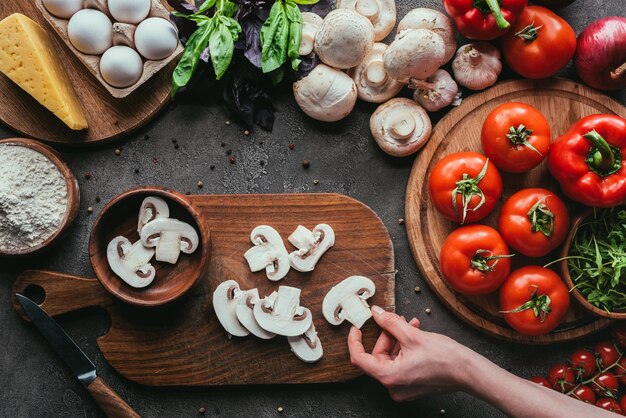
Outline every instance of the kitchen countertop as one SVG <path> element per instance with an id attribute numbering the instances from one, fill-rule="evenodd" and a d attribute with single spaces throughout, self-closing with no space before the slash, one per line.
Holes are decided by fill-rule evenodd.
<path id="1" fill-rule="evenodd" d="M 400 159 L 389 157 L 379 150 L 369 133 L 368 119 L 375 106 L 360 102 L 349 117 L 339 123 L 323 124 L 307 118 L 296 106 L 288 86 L 283 86 L 276 96 L 276 121 L 273 134 L 254 128 L 250 136 L 243 135 L 245 128 L 235 123 L 227 126 L 228 115 L 221 106 L 211 103 L 178 104 L 165 110 L 150 124 L 120 141 L 86 150 L 60 149 L 79 180 L 82 201 L 79 215 L 69 234 L 58 247 L 38 258 L 21 263 L 0 260 L 0 332 L 3 342 L 0 350 L 0 417 L 98 417 L 103 415 L 85 390 L 35 329 L 18 317 L 11 306 L 11 288 L 19 272 L 26 268 L 42 268 L 93 277 L 88 257 L 88 237 L 96 216 L 109 199 L 130 188 L 145 185 L 159 185 L 190 193 L 263 193 L 338 192 L 357 198 L 375 210 L 388 228 L 395 246 L 397 274 L 396 311 L 407 317 L 419 317 L 425 330 L 443 333 L 470 347 L 513 373 L 525 377 L 546 373 L 550 363 L 565 360 L 571 351 L 597 339 L 545 347 L 524 346 L 502 342 L 474 330 L 454 316 L 437 300 L 419 274 L 410 252 L 404 225 L 397 223 L 404 215 L 405 189 L 413 158 Z M 94 362 L 100 375 L 143 417 L 196 417 L 200 408 L 206 408 L 205 416 L 312 417 L 388 417 L 405 416 L 436 417 L 445 409 L 445 416 L 484 417 L 502 416 L 501 412 L 464 393 L 433 396 L 402 404 L 392 402 L 384 388 L 370 378 L 362 377 L 345 383 L 320 385 L 187 388 L 154 388 L 138 385 L 123 378 L 109 366 L 97 347 L 96 339 L 109 328 L 109 318 L 102 311 L 89 310 L 61 317 L 60 323 Z M 579 0 L 558 12 L 579 32 L 589 23 L 606 15 L 626 15 L 626 3 L 622 0 Z M 438 0 L 411 1 L 398 0 L 398 20 L 414 7 L 442 8 Z M 15 136 L 10 130 L 0 126 L 0 138 Z M 626 92 L 622 90 L 612 96 L 626 104 Z M 225 152 L 230 148 L 237 162 L 231 165 Z M 577 79 L 569 66 L 562 76 Z M 312 163 L 309 169 L 303 169 L 302 162 L 306 158 Z M 418 295 L 413 291 L 416 285 L 423 289 Z M 121 148 L 121 156 L 114 155 L 115 148 Z M 437 121 L 444 112 L 439 112 L 432 120 Z M 197 188 L 197 181 L 205 183 L 202 189 Z M 89 206 L 93 207 L 93 214 L 86 213 Z M 294 151 L 286 146 L 295 143 Z M 504 79 L 512 77 L 505 71 Z"/>

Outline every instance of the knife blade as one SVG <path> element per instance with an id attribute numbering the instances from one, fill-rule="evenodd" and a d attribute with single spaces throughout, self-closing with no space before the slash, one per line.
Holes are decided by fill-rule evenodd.
<path id="1" fill-rule="evenodd" d="M 16 293 L 15 297 L 35 326 L 74 373 L 87 389 L 103 411 L 110 417 L 118 417 L 141 418 L 138 414 L 123 400 L 97 375 L 95 365 L 77 345 L 72 339 L 48 313 L 37 304 L 26 296 Z"/>

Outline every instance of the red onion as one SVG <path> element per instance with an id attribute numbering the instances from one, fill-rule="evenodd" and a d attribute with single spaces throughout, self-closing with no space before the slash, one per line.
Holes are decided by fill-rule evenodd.
<path id="1" fill-rule="evenodd" d="M 593 22 L 582 31 L 578 38 L 577 50 L 574 61 L 577 70 L 580 77 L 586 84 L 601 90 L 615 90 L 626 88 L 626 18 L 622 17 L 612 16 Z"/>

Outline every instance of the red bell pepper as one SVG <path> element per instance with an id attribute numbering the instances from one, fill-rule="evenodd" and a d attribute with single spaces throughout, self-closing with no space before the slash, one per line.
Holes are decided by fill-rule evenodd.
<path id="1" fill-rule="evenodd" d="M 589 206 L 598 207 L 612 207 L 626 202 L 626 119 L 613 115 L 592 115 L 582 119 L 576 123 L 550 147 L 548 160 L 550 172 L 559 182 L 565 194 L 572 199 Z"/>
<path id="2" fill-rule="evenodd" d="M 443 0 L 443 4 L 447 12 L 454 20 L 461 34 L 470 39 L 477 40 L 493 40 L 503 35 L 517 19 L 527 5 L 527 0 Z"/>

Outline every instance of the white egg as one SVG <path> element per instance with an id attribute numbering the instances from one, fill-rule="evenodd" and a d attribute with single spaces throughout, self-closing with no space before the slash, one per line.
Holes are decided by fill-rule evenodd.
<path id="1" fill-rule="evenodd" d="M 112 24 L 108 17 L 103 13 L 97 10 L 89 9 L 83 9 L 74 14 L 69 21 L 67 29 L 68 36 L 72 45 L 81 52 L 92 55 L 99 55 L 112 46 Z"/>
<path id="2" fill-rule="evenodd" d="M 136 24 L 140 22 L 146 18 L 150 12 L 151 4 L 151 0 L 108 0 L 108 8 L 111 15 L 117 22 Z"/>
<path id="3" fill-rule="evenodd" d="M 115 46 L 108 49 L 102 56 L 100 62 L 100 72 L 103 79 L 113 87 L 122 88 L 128 87 L 136 83 L 141 78 L 143 71 L 143 63 L 139 54 L 132 48 L 125 46 Z"/>
<path id="4" fill-rule="evenodd" d="M 134 41 L 137 51 L 145 58 L 151 60 L 161 60 L 170 56 L 175 50 L 178 45 L 178 38 L 176 28 L 164 18 L 154 18 L 149 18 L 140 23 L 137 28 L 134 35 Z"/>
<path id="5" fill-rule="evenodd" d="M 83 8 L 83 0 L 43 0 L 43 4 L 47 11 L 56 17 L 64 19 L 68 19 L 74 14 Z"/>

